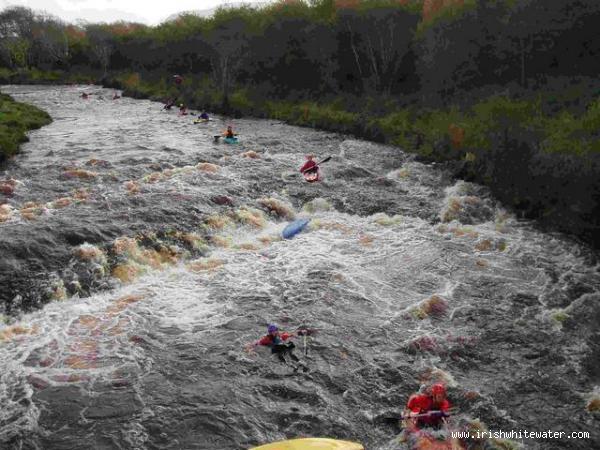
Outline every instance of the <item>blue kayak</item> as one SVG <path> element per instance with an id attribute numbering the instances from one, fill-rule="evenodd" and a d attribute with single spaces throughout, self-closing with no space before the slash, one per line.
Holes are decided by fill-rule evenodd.
<path id="1" fill-rule="evenodd" d="M 293 237 L 304 229 L 310 221 L 310 219 L 299 219 L 292 222 L 286 226 L 282 232 L 283 239 L 289 239 Z"/>
<path id="2" fill-rule="evenodd" d="M 229 137 L 225 137 L 224 139 L 225 143 L 230 144 L 234 144 L 238 142 L 238 139 L 235 137 L 231 138 Z"/>

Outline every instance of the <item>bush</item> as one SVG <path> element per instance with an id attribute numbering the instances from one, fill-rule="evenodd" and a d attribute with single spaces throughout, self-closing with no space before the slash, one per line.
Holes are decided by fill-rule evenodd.
<path id="1" fill-rule="evenodd" d="M 253 104 L 249 97 L 246 89 L 240 89 L 235 91 L 231 95 L 229 99 L 231 107 L 236 111 L 242 113 L 247 113 L 252 111 Z"/>
<path id="2" fill-rule="evenodd" d="M 18 152 L 19 144 L 27 141 L 26 131 L 39 128 L 51 122 L 50 116 L 43 111 L 33 106 L 16 102 L 9 96 L 4 94 L 0 94 L 0 161 Z"/>

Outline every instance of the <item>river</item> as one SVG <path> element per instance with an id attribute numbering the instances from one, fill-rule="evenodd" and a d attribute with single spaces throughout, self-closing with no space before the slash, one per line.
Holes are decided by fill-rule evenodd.
<path id="1" fill-rule="evenodd" d="M 48 111 L 55 122 L 31 134 L 21 153 L 0 170 L 0 180 L 13 180 L 14 192 L 0 194 L 0 368 L 0 448 L 13 449 L 237 449 L 296 436 L 326 436 L 358 441 L 368 449 L 407 448 L 396 440 L 400 430 L 386 418 L 400 413 L 408 397 L 424 383 L 443 381 L 458 412 L 453 420 L 464 423 L 479 419 L 493 430 L 588 431 L 589 439 L 522 440 L 522 449 L 600 449 L 599 417 L 585 407 L 600 391 L 600 273 L 596 254 L 562 235 L 544 233 L 506 211 L 480 186 L 453 180 L 441 167 L 423 164 L 396 148 L 266 120 L 216 118 L 207 124 L 192 124 L 192 117 L 161 110 L 161 104 L 125 98 L 112 101 L 112 91 L 93 86 L 4 86 L 3 92 Z M 308 340 L 296 339 L 297 353 L 311 371 L 295 373 L 262 349 L 247 353 L 244 345 L 261 337 L 272 321 L 287 330 L 310 328 Z M 297 171 L 308 152 L 333 158 L 323 166 L 324 182 L 308 184 Z M 279 239 L 283 226 L 298 216 L 312 219 L 307 230 L 290 240 Z M 213 142 L 212 138 L 232 122 L 241 139 L 235 146 Z"/>

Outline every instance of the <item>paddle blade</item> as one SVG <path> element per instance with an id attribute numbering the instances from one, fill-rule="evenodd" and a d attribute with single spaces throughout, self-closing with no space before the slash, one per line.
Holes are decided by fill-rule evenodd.
<path id="1" fill-rule="evenodd" d="M 304 335 L 309 336 L 317 334 L 317 330 L 303 327 L 299 327 L 301 328 L 298 328 L 297 332 L 304 332 L 300 335 Z"/>

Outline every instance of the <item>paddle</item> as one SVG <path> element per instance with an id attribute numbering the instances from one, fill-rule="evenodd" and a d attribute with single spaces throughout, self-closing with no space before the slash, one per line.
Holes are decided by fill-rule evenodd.
<path id="1" fill-rule="evenodd" d="M 453 415 L 456 415 L 458 411 L 457 408 L 450 408 L 448 412 L 438 411 L 431 411 L 424 413 L 411 416 L 402 417 L 401 413 L 397 416 L 387 416 L 380 417 L 376 420 L 383 423 L 392 424 L 396 424 L 401 421 L 414 418 L 427 417 L 436 414 L 443 414 L 443 417 L 449 417 Z"/>
<path id="2" fill-rule="evenodd" d="M 299 336 L 303 336 L 303 352 L 304 356 L 307 356 L 308 347 L 307 346 L 307 338 L 308 336 L 316 333 L 316 330 L 312 329 L 303 328 L 299 328 L 295 333 Z"/>
<path id="3" fill-rule="evenodd" d="M 302 173 L 305 173 L 309 171 L 316 170 L 314 169 L 319 167 L 318 166 L 324 163 L 329 161 L 333 157 L 329 156 L 324 159 L 316 164 L 316 166 L 311 167 L 302 171 Z"/>
<path id="4" fill-rule="evenodd" d="M 439 415 L 443 417 L 448 417 L 457 411 L 451 411 L 447 412 L 436 410 L 434 411 L 430 411 L 425 413 L 404 417 L 404 419 L 410 419 L 415 418 L 426 417 L 434 415 Z"/>

